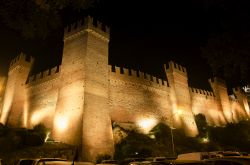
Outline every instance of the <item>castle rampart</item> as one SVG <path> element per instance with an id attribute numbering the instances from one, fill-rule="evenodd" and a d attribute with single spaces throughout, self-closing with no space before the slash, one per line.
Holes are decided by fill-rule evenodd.
<path id="1" fill-rule="evenodd" d="M 1 122 L 5 124 L 7 124 L 6 123 L 8 119 L 8 125 L 16 127 L 25 127 L 27 124 L 27 93 L 25 88 L 25 84 L 29 74 L 34 61 L 34 59 L 22 53 L 20 53 L 20 55 L 13 60 L 11 62 L 8 74 L 8 78 L 6 86 L 6 89 L 4 97 L 4 104 L 2 110 L 0 121 Z"/>
<path id="2" fill-rule="evenodd" d="M 28 79 L 27 84 L 30 85 L 32 84 L 33 85 L 37 83 L 41 83 L 51 80 L 49 79 L 53 79 L 59 76 L 60 70 L 60 66 L 56 66 L 56 67 L 51 68 L 37 74 L 29 76 Z"/>
<path id="3" fill-rule="evenodd" d="M 167 89 L 169 86 L 166 80 L 161 79 L 148 74 L 137 70 L 129 69 L 122 67 L 113 66 L 109 66 L 110 68 L 109 73 L 110 71 L 110 79 L 118 80 L 123 81 L 128 81 L 133 82 L 136 84 L 146 85 L 149 87 L 159 88 L 159 89 L 163 90 L 167 90 Z"/>
<path id="4" fill-rule="evenodd" d="M 6 77 L 1 77 L 0 75 L 0 115 L 1 117 L 1 113 L 3 104 L 3 99 L 5 91 L 6 85 Z"/>
<path id="5" fill-rule="evenodd" d="M 69 39 L 77 37 L 77 36 L 82 34 L 87 31 L 95 35 L 104 40 L 109 41 L 110 29 L 109 27 L 104 25 L 98 21 L 95 22 L 93 18 L 89 16 L 85 18 L 84 21 L 79 21 L 76 23 L 72 24 L 64 29 L 64 39 L 65 41 Z"/>
<path id="6" fill-rule="evenodd" d="M 19 55 L 10 62 L 9 73 L 17 67 L 20 66 L 30 67 L 31 66 L 29 65 L 34 63 L 34 58 L 30 56 L 26 56 L 25 54 L 21 52 L 20 55 Z"/>
<path id="7" fill-rule="evenodd" d="M 69 26 L 65 28 L 64 37 L 64 45 L 61 65 L 47 70 L 34 75 L 30 75 L 31 70 L 34 58 L 27 58 L 22 52 L 18 57 L 11 61 L 4 95 L 3 104 L 0 108 L 0 122 L 9 125 L 17 127 L 32 127 L 41 122 L 51 129 L 53 138 L 66 143 L 77 145 L 82 149 L 82 159 L 88 161 L 94 161 L 97 156 L 101 154 L 108 154 L 112 155 L 114 151 L 114 141 L 112 131 L 112 122 L 116 122 L 120 123 L 127 122 L 139 125 L 142 132 L 146 133 L 159 122 L 164 122 L 172 127 L 183 128 L 188 136 L 193 136 L 197 135 L 197 128 L 194 119 L 194 115 L 201 113 L 205 115 L 207 120 L 210 125 L 222 126 L 228 122 L 237 122 L 242 119 L 249 119 L 249 107 L 244 94 L 240 89 L 234 89 L 235 99 L 228 97 L 227 88 L 225 82 L 217 78 L 209 81 L 213 91 L 194 88 L 188 86 L 188 80 L 186 68 L 171 61 L 164 68 L 167 77 L 161 79 L 141 71 L 128 68 L 113 66 L 108 65 L 108 47 L 110 35 L 109 28 L 94 20 L 90 17 L 86 17 L 84 21 Z M 149 120 L 153 122 L 151 126 L 144 128 L 140 127 L 139 122 Z"/>
<path id="8" fill-rule="evenodd" d="M 166 123 L 170 124 L 170 118 L 169 118 L 171 111 L 169 95 L 170 95 L 170 90 L 167 82 L 161 79 L 157 79 L 152 76 L 142 72 L 130 69 L 117 67 L 112 67 L 116 69 L 112 71 L 110 66 L 110 77 L 109 97 L 111 109 L 111 116 L 113 121 L 120 122 L 132 122 L 136 124 L 139 121 L 146 118 L 155 120 L 159 121 L 164 118 Z"/>
<path id="9" fill-rule="evenodd" d="M 27 85 L 26 90 L 27 88 L 27 96 L 28 100 L 29 114 L 27 118 L 28 122 L 28 127 L 31 128 L 36 125 L 40 123 L 42 123 L 48 128 L 53 128 L 54 117 L 58 95 L 59 81 L 59 77 L 55 75 L 52 79 L 51 77 L 48 79 L 43 79 L 43 82 L 41 81 L 37 83 L 32 83 Z"/>

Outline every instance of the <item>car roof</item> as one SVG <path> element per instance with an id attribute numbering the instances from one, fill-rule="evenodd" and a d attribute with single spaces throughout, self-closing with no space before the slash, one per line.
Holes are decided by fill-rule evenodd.
<path id="1" fill-rule="evenodd" d="M 59 158 L 22 158 L 20 159 L 18 160 L 65 160 L 67 159 Z"/>
<path id="2" fill-rule="evenodd" d="M 243 163 L 250 164 L 250 157 L 235 156 L 231 156 L 233 157 L 229 157 L 215 158 L 207 160 L 208 161 L 230 161 Z"/>
<path id="3" fill-rule="evenodd" d="M 49 161 L 44 163 L 46 164 L 44 165 L 72 165 L 73 164 L 73 161 Z M 78 161 L 74 162 L 75 165 L 94 165 L 94 163 L 90 162 L 76 162 Z"/>

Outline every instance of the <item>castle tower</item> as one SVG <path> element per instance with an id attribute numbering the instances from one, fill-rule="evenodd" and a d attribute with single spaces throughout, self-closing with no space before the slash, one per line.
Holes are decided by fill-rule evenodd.
<path id="1" fill-rule="evenodd" d="M 171 61 L 169 62 L 169 66 L 168 70 L 166 65 L 164 65 L 164 66 L 166 74 L 170 87 L 171 91 L 170 93 L 170 97 L 172 104 L 172 114 L 171 119 L 172 123 L 170 123 L 170 125 L 178 128 L 184 128 L 186 135 L 191 136 L 196 136 L 198 132 L 197 127 L 194 120 L 194 116 L 191 107 L 191 101 L 188 84 L 188 80 L 187 75 L 186 68 L 175 63 Z"/>
<path id="2" fill-rule="evenodd" d="M 6 84 L 6 77 L 0 77 L 0 115 L 1 117 L 1 113 L 3 104 L 3 100 Z"/>
<path id="3" fill-rule="evenodd" d="M 64 46 L 61 70 L 61 79 L 55 117 L 54 122 L 53 135 L 55 139 L 68 143 L 81 146 L 82 150 L 82 156 L 83 160 L 94 161 L 98 154 L 113 154 L 113 137 L 108 102 L 108 54 L 109 32 L 109 28 L 97 22 L 95 27 L 93 18 L 87 17 L 84 21 L 70 26 L 65 29 L 64 38 Z"/>
<path id="4" fill-rule="evenodd" d="M 244 109 L 245 113 L 244 115 L 245 119 L 249 119 L 250 115 L 250 111 L 247 97 L 245 93 L 242 89 L 238 87 L 239 88 L 234 88 L 233 91 L 236 96 L 236 97 L 238 100 L 242 108 Z"/>
<path id="5" fill-rule="evenodd" d="M 215 95 L 218 100 L 218 110 L 222 112 L 225 118 L 224 121 L 222 118 L 221 121 L 220 121 L 222 125 L 224 125 L 228 122 L 233 122 L 232 112 L 231 109 L 228 95 L 227 88 L 225 81 L 217 77 L 213 79 L 209 79 L 210 86 L 211 86 L 213 91 Z"/>
<path id="6" fill-rule="evenodd" d="M 29 57 L 22 53 L 20 53 L 20 55 L 13 60 L 11 62 L 8 74 L 8 76 L 5 93 L 4 97 L 3 104 L 0 121 L 1 123 L 6 124 L 10 126 L 17 127 L 26 127 L 27 121 L 27 116 L 28 114 L 25 84 L 29 74 L 34 61 L 33 57 Z"/>

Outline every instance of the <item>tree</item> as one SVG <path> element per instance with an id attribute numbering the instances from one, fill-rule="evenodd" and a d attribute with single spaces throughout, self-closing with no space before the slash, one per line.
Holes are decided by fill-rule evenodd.
<path id="1" fill-rule="evenodd" d="M 153 150 L 157 150 L 155 143 L 155 141 L 147 136 L 147 135 L 142 134 L 135 131 L 130 131 L 129 133 L 128 131 L 128 136 L 122 140 L 119 144 L 116 144 L 114 158 L 118 160 L 123 160 L 124 158 L 135 157 L 147 157 L 152 156 Z"/>
<path id="2" fill-rule="evenodd" d="M 199 135 L 198 136 L 202 138 L 207 137 L 208 130 L 208 126 L 205 115 L 201 114 L 197 114 L 196 116 L 195 114 L 195 120 L 199 133 Z"/>
<path id="3" fill-rule="evenodd" d="M 212 69 L 215 76 L 223 77 L 224 78 L 233 82 L 233 84 L 246 85 L 250 82 L 249 72 L 250 70 L 249 64 L 250 60 L 250 47 L 249 49 L 250 41 L 250 33 L 240 34 L 232 36 L 232 34 L 226 33 L 225 34 L 211 38 L 209 39 L 207 44 L 206 46 L 202 48 L 202 54 L 207 60 Z"/>
<path id="4" fill-rule="evenodd" d="M 23 1 L 17 0 L 2 0 L 0 7 L 0 17 L 3 23 L 10 28 L 21 32 L 23 36 L 28 38 L 39 37 L 44 38 L 53 30 L 58 28 L 62 26 L 63 17 L 68 14 L 67 11 L 70 10 L 70 12 L 78 12 L 87 8 L 95 1 L 93 0 L 21 0 Z"/>
<path id="5" fill-rule="evenodd" d="M 221 147 L 227 150 L 234 149 L 234 150 L 249 151 L 250 139 L 250 133 L 249 129 L 250 123 L 249 121 L 242 121 L 239 123 L 231 123 L 229 124 L 225 127 L 210 127 L 209 130 L 209 136 L 211 141 L 219 143 Z"/>
<path id="6" fill-rule="evenodd" d="M 201 48 L 202 52 L 202 56 L 206 59 L 208 63 L 211 67 L 215 76 L 221 77 L 231 81 L 233 86 L 238 85 L 245 85 L 250 83 L 250 78 L 249 74 L 250 68 L 249 64 L 250 60 L 250 47 L 249 49 L 250 41 L 250 11 L 249 13 L 250 1 L 239 0 L 236 4 L 235 1 L 228 0 L 228 1 L 220 0 L 216 2 L 212 1 L 207 7 L 208 15 L 215 15 L 211 18 L 218 21 L 216 29 L 212 32 L 210 37 L 206 45 Z"/>

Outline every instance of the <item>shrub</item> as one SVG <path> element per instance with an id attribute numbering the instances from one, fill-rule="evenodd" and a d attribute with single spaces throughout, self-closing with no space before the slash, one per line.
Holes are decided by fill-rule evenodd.
<path id="1" fill-rule="evenodd" d="M 110 155 L 106 154 L 101 154 L 97 156 L 96 160 L 96 164 L 100 163 L 104 160 L 111 160 L 112 157 Z"/>

